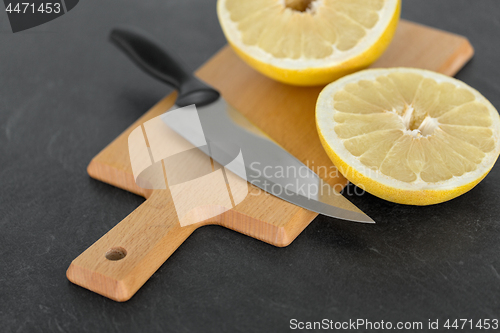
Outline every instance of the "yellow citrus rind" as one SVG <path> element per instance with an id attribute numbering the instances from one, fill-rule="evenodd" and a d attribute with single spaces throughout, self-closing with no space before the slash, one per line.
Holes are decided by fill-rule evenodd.
<path id="1" fill-rule="evenodd" d="M 485 178 L 496 162 L 500 153 L 500 118 L 494 106 L 482 96 L 479 92 L 460 81 L 440 74 L 424 70 L 407 68 L 393 68 L 391 69 L 377 69 L 365 70 L 345 77 L 324 88 L 318 99 L 316 107 L 316 123 L 320 141 L 327 154 L 342 175 L 351 182 L 367 192 L 385 200 L 401 204 L 412 205 L 429 205 L 441 203 L 457 197 L 469 191 Z M 426 188 L 421 186 L 413 189 L 411 185 L 398 186 L 399 181 L 387 181 L 388 177 L 376 171 L 370 172 L 368 167 L 362 171 L 358 170 L 359 166 L 354 167 L 352 162 L 354 157 L 349 155 L 343 148 L 338 148 L 343 144 L 332 140 L 331 127 L 325 126 L 325 116 L 324 111 L 327 99 L 332 99 L 333 94 L 339 91 L 347 84 L 375 77 L 396 71 L 420 73 L 428 76 L 442 78 L 448 82 L 456 82 L 462 88 L 467 87 L 476 97 L 478 101 L 482 103 L 490 110 L 493 124 L 491 128 L 494 134 L 495 148 L 492 152 L 488 153 L 478 169 L 461 177 L 444 182 L 430 185 Z M 335 121 L 331 117 L 332 124 Z"/>

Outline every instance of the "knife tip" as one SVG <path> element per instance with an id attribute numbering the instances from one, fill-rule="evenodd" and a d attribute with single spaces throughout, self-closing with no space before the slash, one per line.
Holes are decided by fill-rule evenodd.
<path id="1" fill-rule="evenodd" d="M 372 219 L 370 217 L 366 216 L 368 218 L 364 221 L 365 223 L 376 224 L 376 222 Z"/>
<path id="2" fill-rule="evenodd" d="M 363 213 L 362 216 L 361 216 L 356 220 L 359 222 L 363 223 L 376 224 L 376 222 L 371 218 L 367 215 Z"/>
<path id="3" fill-rule="evenodd" d="M 362 223 L 376 224 L 376 222 L 371 218 L 369 216 L 362 212 L 351 212 L 347 215 L 345 215 L 341 217 L 337 216 L 330 216 L 333 217 L 339 218 L 343 220 L 355 222 Z"/>

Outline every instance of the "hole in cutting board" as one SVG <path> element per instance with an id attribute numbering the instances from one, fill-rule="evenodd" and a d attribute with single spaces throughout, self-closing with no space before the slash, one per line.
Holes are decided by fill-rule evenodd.
<path id="1" fill-rule="evenodd" d="M 127 255 L 127 251 L 124 248 L 120 247 L 113 247 L 107 251 L 105 255 L 106 259 L 113 261 L 115 261 L 123 259 Z"/>

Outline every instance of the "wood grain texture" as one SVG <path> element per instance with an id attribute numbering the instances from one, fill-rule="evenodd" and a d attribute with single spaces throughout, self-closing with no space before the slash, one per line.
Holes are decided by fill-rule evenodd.
<path id="1" fill-rule="evenodd" d="M 162 100 L 96 156 L 88 166 L 88 172 L 91 177 L 145 197 L 144 203 L 73 261 L 67 271 L 67 278 L 74 283 L 117 301 L 126 301 L 134 294 L 195 229 L 205 224 L 218 224 L 277 246 L 286 246 L 292 242 L 317 214 L 295 206 L 250 186 L 250 195 L 233 209 L 215 217 L 194 225 L 180 227 L 169 190 L 146 190 L 136 186 L 131 169 L 128 148 L 128 136 L 136 127 L 168 110 L 175 100 L 175 93 Z M 246 65 L 226 46 L 205 64 L 197 73 L 199 77 L 219 90 L 226 100 L 283 147 L 316 172 L 331 185 L 344 186 L 347 182 L 337 171 L 322 148 L 316 133 L 314 116 L 316 99 L 322 87 L 309 88 L 288 86 L 268 79 Z M 452 76 L 473 56 L 473 49 L 466 38 L 406 21 L 401 21 L 393 42 L 387 51 L 372 67 L 417 67 L 436 71 Z M 121 260 L 114 261 L 106 259 L 105 255 L 108 250 L 115 247 L 124 248 L 128 254 Z"/>

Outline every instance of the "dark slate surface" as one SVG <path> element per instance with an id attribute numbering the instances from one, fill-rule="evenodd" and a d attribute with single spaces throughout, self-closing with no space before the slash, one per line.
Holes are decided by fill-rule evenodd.
<path id="1" fill-rule="evenodd" d="M 86 167 L 90 159 L 170 90 L 142 73 L 107 42 L 107 33 L 116 25 L 131 24 L 149 31 L 174 48 L 193 71 L 226 43 L 215 14 L 215 0 L 100 1 L 82 1 L 69 13 L 53 21 L 25 32 L 12 34 L 4 12 L 0 14 L 0 321 L 2 332 L 247 332 L 287 332 L 292 317 L 302 321 L 328 319 L 339 321 L 361 318 L 377 321 L 423 321 L 452 318 L 500 318 L 500 206 L 500 167 L 495 167 L 488 177 L 472 191 L 453 201 L 433 207 L 408 207 L 389 203 L 368 195 L 350 199 L 380 223 L 375 226 L 355 224 L 319 216 L 288 248 L 277 248 L 221 227 L 209 226 L 196 231 L 128 303 L 116 303 L 70 283 L 64 274 L 72 260 L 144 201 L 139 197 L 88 178 Z M 467 36 L 476 49 L 476 57 L 456 76 L 483 93 L 496 107 L 500 107 L 499 20 L 500 2 L 496 0 L 421 0 L 404 2 L 402 17 Z"/>

